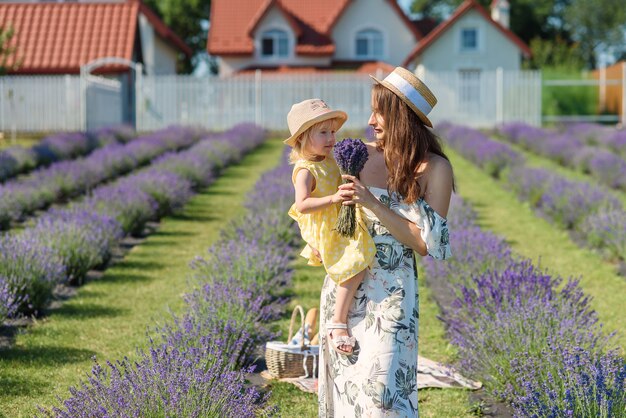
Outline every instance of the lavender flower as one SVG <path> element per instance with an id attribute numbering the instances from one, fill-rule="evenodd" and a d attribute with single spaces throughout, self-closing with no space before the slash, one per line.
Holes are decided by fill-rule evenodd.
<path id="1" fill-rule="evenodd" d="M 12 317 L 16 313 L 21 301 L 25 296 L 22 292 L 21 297 L 13 291 L 12 291 L 10 283 L 11 281 L 7 279 L 0 275 L 0 326 L 4 321 L 6 319 Z"/>
<path id="2" fill-rule="evenodd" d="M 357 177 L 364 166 L 368 158 L 367 146 L 359 139 L 346 138 L 335 145 L 333 154 L 342 174 L 352 175 Z M 346 237 L 354 237 L 356 229 L 356 209 L 354 205 L 342 205 L 340 209 L 336 227 L 337 232 Z M 351 181 L 344 180 L 344 184 Z"/>

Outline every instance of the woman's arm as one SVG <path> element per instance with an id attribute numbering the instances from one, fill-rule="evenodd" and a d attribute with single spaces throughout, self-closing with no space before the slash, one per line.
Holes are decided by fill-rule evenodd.
<path id="1" fill-rule="evenodd" d="M 344 200 L 341 196 L 340 191 L 332 195 L 317 198 L 309 196 L 314 188 L 315 177 L 306 169 L 300 169 L 296 174 L 294 186 L 295 190 L 295 201 L 296 209 L 301 213 L 305 214 L 314 212 L 336 203 L 340 203 Z"/>
<path id="2" fill-rule="evenodd" d="M 359 203 L 372 211 L 395 238 L 402 243 L 410 247 L 424 257 L 427 253 L 427 247 L 421 236 L 421 230 L 414 224 L 392 210 L 375 198 L 372 194 L 359 180 L 352 176 L 342 176 L 354 182 L 340 185 L 340 190 L 346 190 L 346 199 L 343 204 L 350 204 Z M 431 164 L 424 180 L 426 187 L 424 198 L 431 208 L 444 218 L 447 216 L 452 190 L 453 181 L 452 168 L 448 161 L 443 158 L 435 163 Z"/>
<path id="3" fill-rule="evenodd" d="M 426 244 L 422 239 L 420 233 L 420 229 L 413 223 L 396 213 L 381 202 L 354 176 L 345 175 L 342 177 L 354 182 L 343 184 L 339 187 L 340 191 L 345 191 L 344 195 L 348 199 L 343 202 L 344 205 L 348 205 L 358 203 L 372 211 L 380 221 L 399 242 L 410 247 L 419 254 L 423 256 L 427 254 Z"/>

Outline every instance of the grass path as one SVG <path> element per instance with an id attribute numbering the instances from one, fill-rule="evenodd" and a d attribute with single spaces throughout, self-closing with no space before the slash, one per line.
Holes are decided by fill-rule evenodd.
<path id="1" fill-rule="evenodd" d="M 0 351 L 0 416 L 13 417 L 34 416 L 37 404 L 48 406 L 54 404 L 57 396 L 64 398 L 69 395 L 68 387 L 77 385 L 91 370 L 93 355 L 101 362 L 135 356 L 136 347 L 147 346 L 146 330 L 166 315 L 167 307 L 179 312 L 183 305 L 181 295 L 187 290 L 188 264 L 194 256 L 204 254 L 206 250 L 219 236 L 219 231 L 233 218 L 243 213 L 242 204 L 261 173 L 277 165 L 284 146 L 280 141 L 272 140 L 260 147 L 242 160 L 240 164 L 227 168 L 216 182 L 191 200 L 180 215 L 163 219 L 156 233 L 150 236 L 140 245 L 133 248 L 122 261 L 108 269 L 101 280 L 91 282 L 79 289 L 78 294 L 49 316 L 39 321 L 16 338 L 14 347 Z"/>
<path id="2" fill-rule="evenodd" d="M 582 277 L 581 284 L 586 294 L 594 297 L 590 304 L 597 312 L 607 331 L 619 331 L 615 341 L 623 348 L 626 348 L 626 305 L 623 300 L 626 293 L 626 278 L 617 275 L 616 266 L 604 261 L 600 255 L 588 249 L 581 248 L 571 240 L 567 232 L 536 216 L 528 204 L 519 202 L 516 196 L 502 185 L 451 149 L 446 149 L 456 170 L 460 196 L 472 203 L 479 216 L 479 225 L 505 238 L 509 243 L 515 252 L 529 258 L 550 272 L 565 277 Z"/>

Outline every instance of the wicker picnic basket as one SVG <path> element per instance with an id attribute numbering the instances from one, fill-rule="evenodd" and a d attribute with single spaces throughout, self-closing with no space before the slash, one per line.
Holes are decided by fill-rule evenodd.
<path id="1" fill-rule="evenodd" d="M 287 343 L 276 341 L 271 341 L 266 343 L 265 356 L 266 363 L 269 373 L 275 378 L 315 377 L 317 367 L 317 357 L 319 353 L 319 346 L 306 345 L 303 337 L 302 343 L 298 345 L 288 343 L 292 340 L 294 328 L 294 324 L 297 314 L 300 314 L 301 324 L 300 329 L 303 336 L 305 331 L 304 322 L 304 312 L 302 307 L 298 305 L 294 309 L 291 319 Z"/>

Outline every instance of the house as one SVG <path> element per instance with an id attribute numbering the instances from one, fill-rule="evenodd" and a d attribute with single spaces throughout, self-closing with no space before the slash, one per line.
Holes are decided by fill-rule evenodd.
<path id="1" fill-rule="evenodd" d="M 353 70 L 364 72 L 364 67 L 386 71 L 400 64 L 412 69 L 440 71 L 511 69 L 520 69 L 521 56 L 531 56 L 527 45 L 508 29 L 508 2 L 504 0 L 493 0 L 491 17 L 475 0 L 467 0 L 457 8 L 451 17 L 437 26 L 429 19 L 411 22 L 394 0 L 317 0 L 313 2 L 298 0 L 213 0 L 207 50 L 212 55 L 219 57 L 220 73 L 226 75 L 258 69 L 277 71 L 285 73 L 306 71 Z"/>
<path id="2" fill-rule="evenodd" d="M 178 54 L 192 55 L 191 49 L 160 20 L 158 16 L 139 0 L 100 0 L 102 1 L 58 2 L 40 1 L 0 2 L 0 26 L 12 27 L 15 33 L 12 42 L 16 52 L 8 63 L 10 68 L 17 60 L 18 67 L 8 73 L 15 75 L 79 74 L 81 66 L 101 57 L 116 57 L 143 64 L 146 75 L 175 74 Z M 114 64 L 95 69 L 94 73 L 105 74 L 126 73 L 128 66 Z"/>
<path id="3" fill-rule="evenodd" d="M 9 77 L 4 80 L 4 90 L 0 88 L 0 99 L 8 101 L 8 106 L 0 107 L 0 111 L 11 112 L 7 118 L 1 115 L 0 120 L 21 120 L 20 129 L 32 131 L 57 126 L 56 120 L 65 119 L 63 126 L 80 126 L 83 130 L 123 123 L 136 125 L 135 81 L 139 75 L 156 75 L 175 74 L 178 54 L 192 55 L 192 50 L 145 5 L 139 0 L 31 1 L 0 3 L 0 26 L 14 29 L 14 35 L 9 44 L 15 48 L 7 63 Z M 36 113 L 39 124 L 29 122 Z M 42 96 L 49 100 L 57 99 L 53 104 L 43 101 Z M 45 79 L 33 76 L 52 76 Z M 103 61 L 104 57 L 116 59 Z"/>
<path id="4" fill-rule="evenodd" d="M 418 42 L 401 64 L 406 67 L 415 68 L 418 75 L 426 71 L 451 71 L 458 72 L 464 77 L 470 78 L 475 77 L 482 71 L 493 71 L 499 68 L 506 70 L 520 70 L 522 58 L 529 58 L 531 54 L 529 47 L 509 29 L 509 4 L 507 0 L 493 0 L 491 7 L 491 16 L 476 0 L 465 0 L 448 19 L 437 26 Z"/>
<path id="5" fill-rule="evenodd" d="M 378 68 L 386 72 L 400 64 L 424 36 L 402 11 L 395 0 L 317 0 L 313 1 L 293 0 L 213 0 L 211 4 L 211 20 L 207 50 L 211 55 L 219 57 L 220 74 L 225 75 L 259 69 L 286 72 L 344 70 L 377 72 Z"/>

